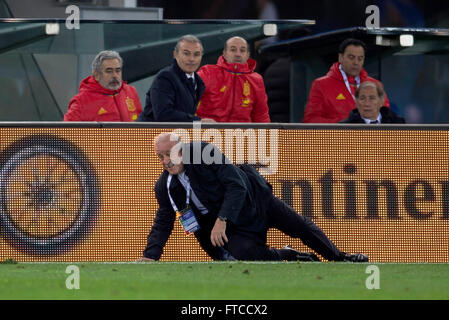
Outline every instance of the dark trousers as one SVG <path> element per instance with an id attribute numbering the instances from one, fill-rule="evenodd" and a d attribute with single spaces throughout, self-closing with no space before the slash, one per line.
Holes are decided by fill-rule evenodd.
<path id="1" fill-rule="evenodd" d="M 194 211 L 198 221 L 201 226 L 199 230 L 195 232 L 195 236 L 200 245 L 205 252 L 215 261 L 220 260 L 236 260 L 225 248 L 221 247 L 214 247 L 211 242 L 210 237 L 212 229 L 216 221 L 216 217 L 209 214 L 201 215 L 198 210 L 194 206 Z"/>
<path id="2" fill-rule="evenodd" d="M 229 241 L 225 247 L 237 260 L 282 260 L 281 250 L 268 247 L 266 244 L 266 236 L 269 228 L 275 228 L 293 238 L 299 238 L 303 243 L 328 260 L 341 260 L 342 254 L 334 244 L 314 222 L 309 218 L 298 214 L 295 210 L 273 195 L 269 202 L 269 206 L 267 209 L 268 218 L 267 227 L 265 231 L 258 234 L 237 231 L 230 231 L 228 238 Z"/>

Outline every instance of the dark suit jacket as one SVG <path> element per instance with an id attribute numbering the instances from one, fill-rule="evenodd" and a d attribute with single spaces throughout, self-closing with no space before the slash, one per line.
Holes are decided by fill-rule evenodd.
<path id="1" fill-rule="evenodd" d="M 381 107 L 380 112 L 382 116 L 381 123 L 405 123 L 405 120 L 401 117 L 395 114 L 391 109 L 392 108 L 385 107 Z M 358 109 L 353 109 L 350 113 L 348 118 L 344 119 L 338 123 L 361 123 L 365 124 L 365 122 L 361 117 L 359 112 Z"/>
<path id="2" fill-rule="evenodd" d="M 225 164 L 227 160 L 217 148 L 212 149 L 211 155 L 218 152 L 223 164 L 206 164 L 202 161 L 196 165 L 193 161 L 194 143 L 202 150 L 207 146 L 214 146 L 203 142 L 194 142 L 183 147 L 183 161 L 186 174 L 189 178 L 192 189 L 200 201 L 208 210 L 214 221 L 218 215 L 227 218 L 227 232 L 243 232 L 256 237 L 260 235 L 265 236 L 267 229 L 267 218 L 266 209 L 269 198 L 272 194 L 272 188 L 264 178 L 253 168 L 248 165 L 237 166 L 232 164 Z M 147 247 L 142 254 L 146 257 L 158 260 L 161 255 L 163 248 L 170 235 L 174 225 L 175 214 L 168 196 L 167 185 L 168 171 L 163 171 L 155 185 L 155 193 L 159 206 L 154 223 L 148 237 Z M 170 187 L 170 194 L 179 210 L 185 207 L 186 201 L 186 193 L 184 187 L 174 175 Z M 202 229 L 200 214 L 197 209 L 193 207 L 195 215 Z M 190 152 L 190 159 L 185 158 L 187 148 Z"/>
<path id="3" fill-rule="evenodd" d="M 201 78 L 195 73 L 195 78 L 197 86 L 196 93 L 188 82 L 185 72 L 181 70 L 177 64 L 175 59 L 173 64 L 164 68 L 159 71 L 146 95 L 146 104 L 144 109 L 136 121 L 178 122 L 191 122 L 197 120 L 201 120 L 201 118 L 195 115 L 198 103 L 205 89 L 205 86 Z"/>

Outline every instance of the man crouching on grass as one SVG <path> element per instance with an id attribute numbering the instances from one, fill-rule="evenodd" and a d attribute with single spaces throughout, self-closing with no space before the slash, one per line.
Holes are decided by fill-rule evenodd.
<path id="1" fill-rule="evenodd" d="M 297 260 L 320 261 L 314 253 L 303 253 L 286 246 L 281 249 L 270 248 L 266 243 L 268 228 L 275 228 L 294 238 L 300 238 L 303 243 L 329 261 L 368 262 L 368 256 L 363 254 L 348 254 L 340 251 L 312 220 L 299 214 L 273 194 L 271 186 L 254 168 L 248 165 L 234 166 L 214 145 L 203 142 L 182 143 L 179 137 L 173 133 L 162 133 L 155 138 L 154 149 L 164 170 L 155 185 L 155 192 L 159 207 L 147 241 L 147 245 L 139 262 L 158 260 L 174 226 L 175 219 L 179 217 L 186 233 L 194 233 L 203 250 L 214 260 L 233 260 L 292 261 Z M 201 152 L 201 160 L 193 153 Z"/>

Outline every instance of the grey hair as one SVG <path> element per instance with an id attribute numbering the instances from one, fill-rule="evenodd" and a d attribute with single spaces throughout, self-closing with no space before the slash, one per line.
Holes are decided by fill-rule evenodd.
<path id="1" fill-rule="evenodd" d="M 93 74 L 96 70 L 99 74 L 101 72 L 102 64 L 104 60 L 113 59 L 117 59 L 120 63 L 121 66 L 123 66 L 123 60 L 119 54 L 118 52 L 114 51 L 105 50 L 98 53 L 94 59 L 92 63 L 92 72 Z"/>
<path id="2" fill-rule="evenodd" d="M 177 52 L 179 52 L 179 47 L 181 42 L 186 41 L 184 42 L 194 43 L 198 43 L 200 44 L 202 49 L 203 49 L 203 46 L 201 40 L 195 36 L 190 34 L 186 35 L 185 35 L 180 38 L 179 39 L 176 44 L 174 50 Z"/>
<path id="3" fill-rule="evenodd" d="M 374 87 L 381 101 L 384 101 L 385 97 L 385 92 L 381 85 L 379 83 L 371 81 L 364 81 L 366 82 L 362 82 L 358 88 L 356 89 L 355 96 L 357 100 L 361 89 L 368 87 Z"/>
<path id="4" fill-rule="evenodd" d="M 173 132 L 164 132 L 155 137 L 154 142 L 154 144 L 157 144 L 163 141 L 167 140 L 177 142 L 177 143 L 182 142 L 181 139 L 181 137 L 177 134 Z"/>

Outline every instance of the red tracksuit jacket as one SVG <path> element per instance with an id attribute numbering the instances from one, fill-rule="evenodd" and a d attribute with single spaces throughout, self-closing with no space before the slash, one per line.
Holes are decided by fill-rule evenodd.
<path id="1" fill-rule="evenodd" d="M 206 89 L 201 98 L 197 111 L 197 115 L 202 118 L 211 118 L 219 122 L 270 122 L 266 92 L 262 76 L 254 71 L 256 65 L 256 61 L 250 58 L 246 64 L 234 63 L 228 63 L 221 55 L 216 65 L 205 65 L 199 69 L 198 74 L 202 79 L 206 85 Z"/>
<path id="2" fill-rule="evenodd" d="M 135 121 L 142 111 L 141 104 L 136 90 L 134 87 L 122 82 L 122 86 L 117 90 L 110 90 L 103 87 L 91 76 L 82 80 L 79 89 L 79 93 L 71 99 L 67 112 L 64 117 L 64 121 L 119 121 L 128 122 Z"/>
<path id="3" fill-rule="evenodd" d="M 339 68 L 340 63 L 336 62 L 332 66 L 326 76 L 314 80 L 311 87 L 308 101 L 304 112 L 303 123 L 336 123 L 348 117 L 351 110 L 356 109 L 356 103 L 346 87 L 344 80 Z M 360 73 L 360 82 L 369 81 L 380 83 L 379 81 L 369 76 L 363 68 Z M 385 96 L 384 106 L 389 107 L 389 101 L 386 95 Z"/>

